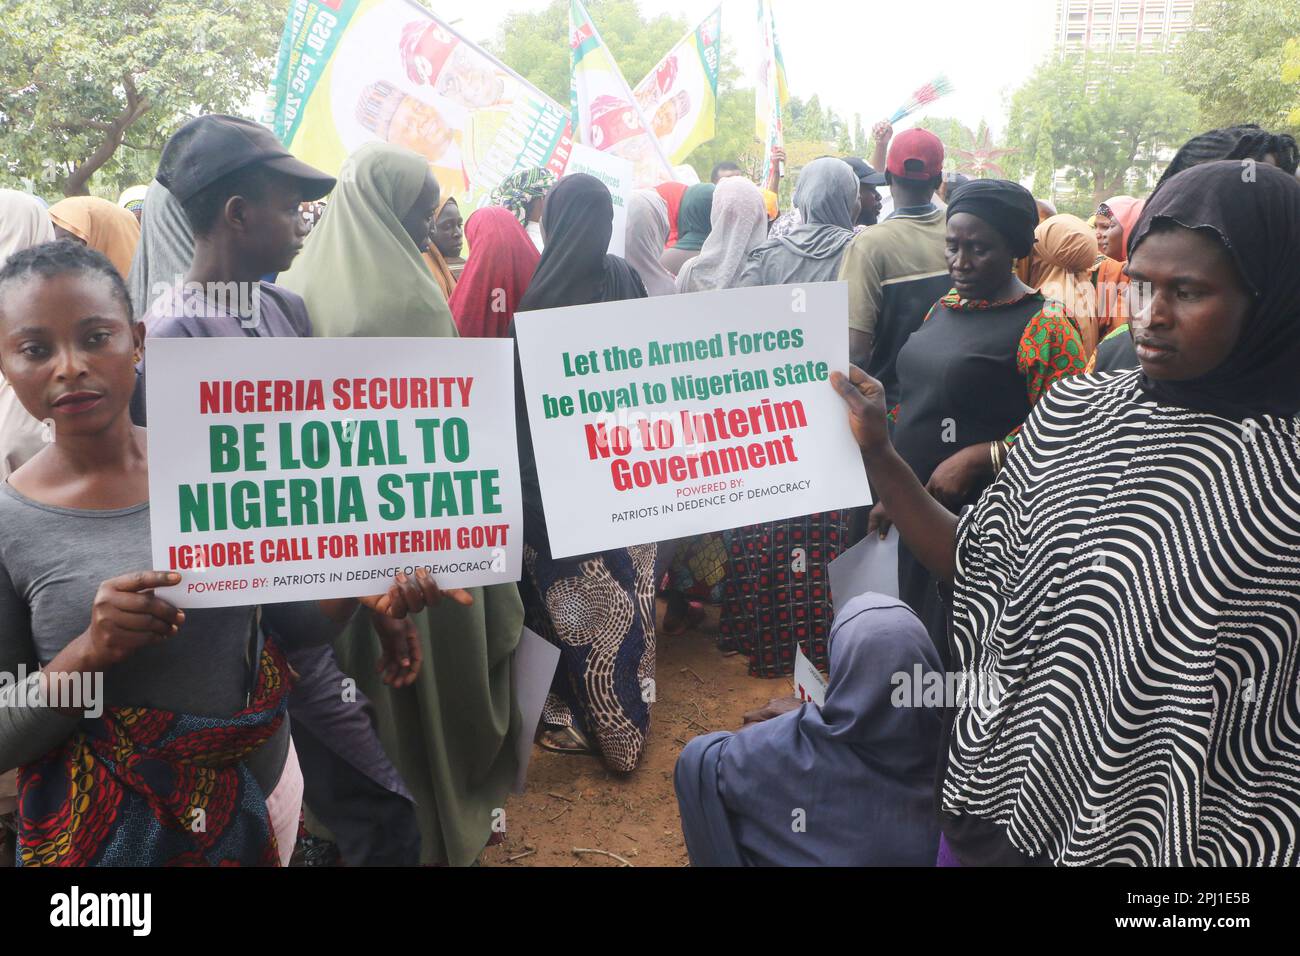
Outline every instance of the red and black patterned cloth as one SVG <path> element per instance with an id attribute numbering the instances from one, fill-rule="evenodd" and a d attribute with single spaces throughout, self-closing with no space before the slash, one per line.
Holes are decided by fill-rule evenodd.
<path id="1" fill-rule="evenodd" d="M 88 719 L 58 748 L 19 770 L 18 866 L 179 866 L 279 865 L 279 857 L 263 791 L 242 760 L 271 738 L 285 717 L 292 673 L 278 649 L 268 640 L 262 654 L 255 687 L 248 706 L 229 718 L 203 717 L 147 708 L 111 707 L 98 719 Z"/>
<path id="2" fill-rule="evenodd" d="M 788 676 L 793 672 L 796 646 L 801 646 L 814 665 L 825 671 L 828 667 L 827 639 L 834 616 L 827 565 L 847 547 L 849 511 L 840 510 L 736 529 L 724 533 L 728 551 L 728 566 L 720 625 L 720 647 L 745 653 L 749 658 L 749 675 L 766 678 Z"/>

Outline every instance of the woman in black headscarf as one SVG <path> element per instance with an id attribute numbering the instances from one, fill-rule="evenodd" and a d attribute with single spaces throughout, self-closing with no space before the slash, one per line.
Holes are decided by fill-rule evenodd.
<path id="1" fill-rule="evenodd" d="M 857 370 L 831 379 L 846 403 L 871 478 L 904 538 L 937 577 L 951 582 L 956 665 L 994 690 L 987 708 L 959 702 L 942 752 L 939 797 L 944 840 L 939 859 L 962 864 L 1297 865 L 1300 854 L 1300 488 L 1300 336 L 1300 182 L 1262 163 L 1247 182 L 1237 161 L 1217 161 L 1179 172 L 1150 199 L 1129 242 L 1129 275 L 1140 296 L 1131 321 L 1141 368 L 1106 376 L 1071 376 L 1036 405 L 996 482 L 959 518 L 933 501 L 889 443 L 881 385 Z"/>
<path id="2" fill-rule="evenodd" d="M 606 253 L 612 231 L 613 202 L 608 189 L 596 178 L 584 173 L 563 177 L 547 196 L 543 210 L 542 227 L 546 245 L 529 287 L 518 308 L 519 312 L 645 297 L 646 291 L 639 278 L 623 259 Z"/>
<path id="3" fill-rule="evenodd" d="M 1153 191 L 1152 196 L 1177 174 L 1194 166 L 1213 161 L 1228 159 L 1238 161 L 1243 175 L 1249 175 L 1255 164 L 1274 165 L 1289 174 L 1295 174 L 1300 160 L 1300 151 L 1294 138 L 1288 134 L 1269 133 L 1253 123 L 1205 131 L 1187 141 L 1176 153 Z M 1139 364 L 1129 326 L 1125 323 L 1115 329 L 1103 339 L 1087 371 L 1108 372 L 1136 368 Z"/>
<path id="4" fill-rule="evenodd" d="M 525 575 L 520 584 L 528 625 L 561 648 L 561 661 L 541 718 L 544 725 L 539 742 L 548 749 L 572 753 L 598 753 L 610 769 L 622 772 L 634 770 L 644 749 L 653 694 L 646 692 L 654 677 L 654 573 L 657 545 L 649 544 L 590 555 L 558 559 L 551 555 L 516 349 L 517 428 L 525 518 Z M 607 188 L 594 176 L 576 174 L 562 178 L 547 196 L 541 221 L 546 247 L 516 313 L 644 297 L 647 291 L 638 275 L 623 259 L 606 253 L 613 229 L 613 201 Z"/>
<path id="5" fill-rule="evenodd" d="M 953 511 L 973 502 L 995 476 L 1030 409 L 1057 379 L 1083 371 L 1085 361 L 1080 336 L 1066 316 L 1063 306 L 1026 286 L 1012 270 L 1013 261 L 1029 254 L 1040 215 L 1030 192 L 1012 181 L 974 180 L 954 191 L 947 209 L 946 255 L 954 288 L 936 303 L 899 353 L 898 367 L 901 392 L 894 435 L 897 450 L 935 499 Z M 935 580 L 904 542 L 899 548 L 899 594 L 925 622 L 945 664 L 950 663 L 945 608 Z M 873 507 L 868 529 L 888 528 L 887 505 Z"/>

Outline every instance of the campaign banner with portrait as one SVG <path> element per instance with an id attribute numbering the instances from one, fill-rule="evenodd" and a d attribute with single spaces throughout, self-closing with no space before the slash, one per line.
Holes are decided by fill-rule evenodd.
<path id="1" fill-rule="evenodd" d="M 572 124 L 577 141 L 601 151 L 613 153 L 631 163 L 637 188 L 648 188 L 673 179 L 672 165 L 649 124 L 612 54 L 580 0 L 570 0 L 569 25 Z"/>
<path id="2" fill-rule="evenodd" d="M 682 164 L 695 148 L 714 137 L 721 54 L 721 9 L 720 5 L 689 34 L 670 50 L 634 88 L 634 97 L 672 164 Z"/>
<path id="3" fill-rule="evenodd" d="M 570 112 L 413 0 L 291 0 L 264 119 L 294 156 L 336 175 L 349 155 L 366 142 L 381 141 L 404 146 L 426 156 L 445 196 L 455 196 L 467 211 L 484 203 L 489 192 L 512 172 L 533 167 L 550 168 L 557 176 L 563 174 L 571 141 Z"/>

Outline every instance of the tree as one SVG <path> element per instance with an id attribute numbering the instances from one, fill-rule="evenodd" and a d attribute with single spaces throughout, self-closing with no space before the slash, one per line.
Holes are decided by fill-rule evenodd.
<path id="1" fill-rule="evenodd" d="M 975 135 L 960 121 L 951 117 L 936 117 L 926 116 L 917 121 L 916 127 L 926 129 L 935 134 L 943 143 L 945 150 L 945 169 L 952 171 L 957 169 L 956 149 L 973 149 L 975 145 Z"/>
<path id="2" fill-rule="evenodd" d="M 787 137 L 794 140 L 811 141 L 829 140 L 833 138 L 830 132 L 829 122 L 833 117 L 833 113 L 821 107 L 819 96 L 815 93 L 806 103 L 796 96 L 791 96 L 788 105 L 788 118 L 785 128 Z"/>
<path id="3" fill-rule="evenodd" d="M 1287 41 L 1284 51 L 1284 57 L 1282 77 L 1284 81 L 1293 85 L 1297 91 L 1293 108 L 1288 112 L 1287 122 L 1292 128 L 1300 129 L 1300 35 Z"/>
<path id="4" fill-rule="evenodd" d="M 534 85 L 561 104 L 568 104 L 570 95 L 569 0 L 552 0 L 551 4 L 540 11 L 511 13 L 502 20 L 496 39 L 488 45 L 491 52 Z M 634 87 L 694 25 L 679 17 L 660 15 L 650 19 L 643 18 L 635 0 L 588 0 L 585 4 L 598 31 L 610 50 L 630 87 Z"/>
<path id="5" fill-rule="evenodd" d="M 1054 192 L 1054 181 L 1056 164 L 1053 144 L 1054 132 L 1050 111 L 1045 110 L 1041 115 L 1034 148 L 1032 191 L 1037 198 L 1051 199 Z"/>
<path id="6" fill-rule="evenodd" d="M 1006 146 L 1020 151 L 1007 157 L 1007 174 L 1019 179 L 1038 155 L 1038 138 L 1045 115 L 1050 117 L 1054 159 L 1076 190 L 1089 195 L 1093 206 L 1107 197 L 1133 189 L 1144 191 L 1170 150 L 1184 142 L 1194 129 L 1196 102 L 1167 75 L 1165 58 L 1152 54 L 1115 54 L 1045 60 L 1012 96 Z"/>
<path id="7" fill-rule="evenodd" d="M 1200 0 L 1195 9 L 1197 30 L 1183 37 L 1176 54 L 1176 68 L 1182 87 L 1197 98 L 1200 128 L 1211 128 L 1253 122 L 1273 131 L 1284 130 L 1300 135 L 1300 74 L 1287 78 L 1287 43 L 1300 41 L 1300 4 L 1275 0 Z"/>
<path id="8" fill-rule="evenodd" d="M 188 116 L 203 112 L 236 113 L 267 82 L 284 20 L 284 4 L 277 0 L 243 0 L 223 6 L 207 0 L 134 0 L 129 4 L 94 4 L 70 0 L 17 0 L 8 4 L 0 26 L 0 176 L 15 184 L 25 178 L 59 186 L 65 195 L 86 194 L 96 173 L 116 187 L 147 180 L 163 142 Z"/>

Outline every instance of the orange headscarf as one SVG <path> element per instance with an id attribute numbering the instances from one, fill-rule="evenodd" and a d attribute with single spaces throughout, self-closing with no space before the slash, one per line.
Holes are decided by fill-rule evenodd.
<path id="1" fill-rule="evenodd" d="M 1044 219 L 1035 230 L 1035 244 L 1030 257 L 1029 284 L 1047 297 L 1061 302 L 1078 329 L 1082 339 L 1085 357 L 1090 356 L 1098 341 L 1098 320 L 1096 304 L 1096 291 L 1091 282 L 1091 272 L 1098 258 L 1098 248 L 1094 231 L 1082 220 L 1070 214 L 1059 214 Z"/>
<path id="2" fill-rule="evenodd" d="M 68 198 L 55 203 L 48 211 L 53 222 L 82 240 L 87 246 L 105 255 L 125 280 L 129 273 L 133 257 L 140 238 L 140 227 L 132 213 L 102 198 L 85 196 Z"/>

